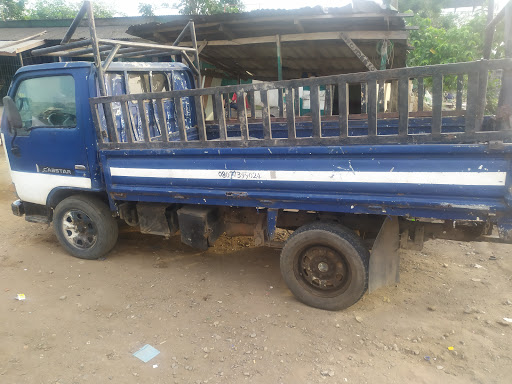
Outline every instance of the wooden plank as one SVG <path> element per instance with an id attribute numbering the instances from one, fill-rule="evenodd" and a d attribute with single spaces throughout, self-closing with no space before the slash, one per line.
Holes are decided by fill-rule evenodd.
<path id="1" fill-rule="evenodd" d="M 478 114 L 479 104 L 481 101 L 479 91 L 479 72 L 472 72 L 468 74 L 467 104 L 466 112 L 465 131 L 467 133 L 473 133 L 479 129 L 481 125 L 481 120 L 479 123 Z"/>
<path id="2" fill-rule="evenodd" d="M 367 113 L 367 89 L 366 82 L 362 83 L 361 84 L 361 113 Z"/>
<path id="3" fill-rule="evenodd" d="M 385 110 L 385 82 L 381 80 L 380 80 L 378 84 L 378 112 L 384 112 Z"/>
<path id="4" fill-rule="evenodd" d="M 314 138 L 321 138 L 321 121 L 320 108 L 319 85 L 314 85 L 310 87 L 310 105 L 312 120 L 313 131 L 312 134 Z"/>
<path id="5" fill-rule="evenodd" d="M 425 78 L 421 77 L 417 79 L 418 83 L 418 111 L 423 111 L 424 107 L 424 79 Z"/>
<path id="6" fill-rule="evenodd" d="M 269 91 L 265 90 L 264 91 L 260 91 L 261 101 L 263 105 L 262 112 L 262 117 L 263 133 L 264 139 L 271 139 L 272 137 L 271 127 L 270 112 L 268 100 L 268 92 Z"/>
<path id="7" fill-rule="evenodd" d="M 342 138 L 348 137 L 348 117 L 349 113 L 348 106 L 348 99 L 347 95 L 348 91 L 346 82 L 342 80 L 338 84 L 338 108 L 339 114 L 340 136 Z"/>
<path id="8" fill-rule="evenodd" d="M 164 109 L 164 104 L 163 99 L 159 98 L 160 99 L 155 99 L 156 106 L 159 125 L 161 135 L 162 139 L 165 143 L 169 141 L 169 134 L 167 126 L 167 120 Z"/>
<path id="9" fill-rule="evenodd" d="M 296 87 L 295 89 L 294 87 L 294 92 L 295 114 L 296 116 L 300 116 L 300 87 Z"/>
<path id="10" fill-rule="evenodd" d="M 464 74 L 458 74 L 457 77 L 457 82 L 456 101 L 456 110 L 458 111 L 462 110 L 463 87 Z"/>
<path id="11" fill-rule="evenodd" d="M 181 141 L 187 141 L 186 125 L 185 122 L 183 104 L 183 99 L 181 98 L 175 98 L 174 101 L 176 114 L 176 118 L 178 125 L 180 140 Z"/>
<path id="12" fill-rule="evenodd" d="M 215 108 L 217 116 L 216 117 L 216 121 L 218 122 L 219 128 L 219 136 L 220 140 L 227 140 L 227 130 L 224 109 L 224 104 L 223 97 L 222 93 L 218 92 L 216 92 L 213 97 L 215 100 Z"/>
<path id="13" fill-rule="evenodd" d="M 341 32 L 339 34 L 340 37 L 347 45 L 353 52 L 370 71 L 377 71 L 377 69 L 369 59 L 362 51 L 353 41 L 348 35 L 347 33 Z"/>
<path id="14" fill-rule="evenodd" d="M 344 36 L 350 39 L 359 40 L 380 40 L 384 39 L 395 40 L 406 40 L 408 37 L 408 31 L 343 31 Z M 280 39 L 281 43 L 288 42 L 314 41 L 321 40 L 336 40 L 340 39 L 340 32 L 318 32 L 314 33 L 310 33 L 290 34 L 280 35 Z M 268 36 L 241 38 L 230 40 L 213 40 L 208 42 L 208 46 L 236 46 L 253 44 L 274 43 L 276 40 L 275 35 Z"/>
<path id="15" fill-rule="evenodd" d="M 441 134 L 442 122 L 442 112 L 443 90 L 443 75 L 437 74 L 432 77 L 433 84 L 432 87 L 432 132 L 431 130 L 433 136 L 438 136 Z"/>
<path id="16" fill-rule="evenodd" d="M 472 134 L 447 134 L 437 138 L 430 135 L 423 134 L 402 136 L 396 135 L 383 135 L 375 137 L 361 136 L 350 136 L 346 138 L 335 137 L 313 138 L 304 138 L 294 141 L 294 146 L 321 146 L 344 145 L 365 145 L 388 144 L 420 144 L 435 143 L 458 144 L 479 144 L 491 141 L 508 141 L 512 139 L 512 131 L 488 131 L 486 132 L 476 132 Z M 267 140 L 251 140 L 244 142 L 241 140 L 230 140 L 226 141 L 214 140 L 203 143 L 196 141 L 181 142 L 179 141 L 172 141 L 165 143 L 156 141 L 149 143 L 99 143 L 98 147 L 102 150 L 154 149 L 178 148 L 203 148 L 207 150 L 214 148 L 232 148 L 255 147 L 283 147 L 283 139 L 269 139 Z"/>
<path id="17" fill-rule="evenodd" d="M 277 58 L 278 76 L 278 80 L 283 80 L 282 71 L 282 63 L 281 48 L 281 44 L 280 35 L 276 35 L 276 52 Z"/>
<path id="18" fill-rule="evenodd" d="M 342 80 L 348 83 L 361 83 L 370 80 L 397 80 L 403 76 L 413 78 L 431 76 L 435 74 L 440 75 L 451 75 L 459 73 L 466 73 L 481 70 L 483 64 L 487 70 L 503 70 L 512 69 L 512 59 L 501 59 L 484 62 L 474 62 L 438 65 L 421 67 L 393 69 L 383 71 L 356 73 L 310 78 L 271 82 L 273 88 L 304 87 L 314 85 L 324 85 L 336 83 Z M 164 98 L 185 97 L 200 95 L 212 95 L 218 91 L 219 87 L 197 89 L 177 90 L 159 93 L 159 96 Z M 269 88 L 269 82 L 263 82 L 261 83 L 247 84 L 228 86 L 222 87 L 222 92 L 227 93 L 235 92 L 239 90 L 250 91 L 259 91 Z M 128 95 L 123 95 L 100 97 L 94 98 L 98 102 L 105 102 L 127 100 L 135 101 L 141 99 L 147 99 L 146 94 L 130 94 Z"/>
<path id="19" fill-rule="evenodd" d="M 104 143 L 105 141 L 105 136 L 103 135 L 104 131 L 100 128 L 102 128 L 98 107 L 99 109 L 99 104 L 94 103 L 90 101 L 90 105 L 92 113 L 93 120 L 96 130 L 96 136 L 99 144 L 100 143 Z"/>
<path id="20" fill-rule="evenodd" d="M 0 45 L 0 50 L 20 44 L 20 43 L 34 39 L 47 33 L 47 31 L 46 30 L 41 32 L 34 35 L 29 36 L 15 41 L 11 41 L 5 44 Z M 39 40 L 36 44 L 34 41 L 35 46 L 39 46 L 44 44 L 44 40 Z M 19 53 L 21 52 L 17 52 L 15 53 Z"/>
<path id="21" fill-rule="evenodd" d="M 368 101 L 367 111 L 368 115 L 368 136 L 377 136 L 377 82 L 374 80 L 367 83 Z"/>
<path id="22" fill-rule="evenodd" d="M 183 39 L 189 30 L 188 29 L 190 22 L 190 20 L 183 28 L 179 27 L 178 30 L 181 29 L 181 31 L 178 36 L 175 40 L 172 45 L 176 46 L 180 43 L 181 43 Z M 162 30 L 159 30 L 159 32 L 162 32 Z"/>
<path id="23" fill-rule="evenodd" d="M 202 96 L 194 96 L 195 104 L 197 122 L 197 125 L 199 140 L 203 142 L 207 140 L 206 128 L 205 125 L 204 108 Z"/>
<path id="24" fill-rule="evenodd" d="M 278 111 L 279 117 L 284 117 L 284 109 L 283 94 L 283 90 L 284 89 L 280 88 L 278 90 Z"/>
<path id="25" fill-rule="evenodd" d="M 255 91 L 251 90 L 250 92 L 249 90 L 250 106 L 251 114 L 251 118 L 255 118 L 256 116 L 256 110 L 255 95 Z"/>
<path id="26" fill-rule="evenodd" d="M 100 38 L 97 43 L 109 44 L 113 46 L 120 44 L 125 47 L 143 48 L 152 49 L 157 49 L 168 52 L 168 51 L 185 52 L 190 52 L 194 53 L 195 52 L 194 48 L 178 46 L 173 46 L 156 44 L 135 42 L 131 41 L 106 39 Z"/>
<path id="27" fill-rule="evenodd" d="M 398 99 L 399 127 L 399 136 L 408 136 L 409 106 L 409 77 L 403 77 L 399 79 L 398 88 Z"/>
<path id="28" fill-rule="evenodd" d="M 325 95 L 324 116 L 332 116 L 332 84 L 331 86 L 330 84 L 325 86 Z"/>
<path id="29" fill-rule="evenodd" d="M 217 100 L 213 91 L 212 93 L 208 94 L 207 95 L 207 96 L 211 96 L 212 103 L 213 117 L 214 120 L 218 120 L 217 111 Z M 224 113 L 223 110 L 222 112 Z"/>
<path id="30" fill-rule="evenodd" d="M 107 71 L 108 68 L 114 59 L 119 50 L 121 46 L 122 45 L 118 44 L 117 45 L 113 47 L 109 54 L 103 63 L 102 67 L 103 71 Z"/>
<path id="31" fill-rule="evenodd" d="M 288 133 L 288 139 L 292 140 L 296 139 L 295 114 L 294 107 L 295 98 L 294 95 L 295 91 L 293 88 L 286 88 L 286 114 Z"/>
<path id="32" fill-rule="evenodd" d="M 129 113 L 128 102 L 124 101 L 120 103 L 122 112 L 123 119 L 125 126 L 126 134 L 128 143 L 131 143 L 135 141 L 134 137 L 133 126 L 130 111 Z"/>
<path id="33" fill-rule="evenodd" d="M 65 35 L 62 40 L 60 44 L 65 44 L 69 42 L 89 8 L 88 4 L 84 1 L 78 13 L 75 17 Z"/>
<path id="34" fill-rule="evenodd" d="M 247 113 L 245 99 L 245 93 L 242 91 L 240 91 L 236 93 L 237 95 L 237 104 L 238 120 L 240 125 L 241 135 L 241 139 L 246 142 L 249 138 L 249 133 L 247 117 Z"/>
<path id="35" fill-rule="evenodd" d="M 148 120 L 145 107 L 145 101 L 143 100 L 138 100 L 137 105 L 138 103 L 138 112 L 141 119 L 143 137 L 145 143 L 150 141 L 150 136 Z"/>

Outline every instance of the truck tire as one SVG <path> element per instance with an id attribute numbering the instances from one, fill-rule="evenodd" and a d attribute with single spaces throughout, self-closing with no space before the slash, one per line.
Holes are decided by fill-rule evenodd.
<path id="1" fill-rule="evenodd" d="M 369 252 L 362 241 L 354 232 L 339 224 L 323 223 L 311 223 L 301 227 L 292 234 L 287 241 L 281 253 L 280 262 L 281 273 L 287 285 L 298 300 L 313 307 L 328 310 L 339 310 L 347 308 L 357 302 L 367 290 L 368 281 Z"/>
<path id="2" fill-rule="evenodd" d="M 76 195 L 67 198 L 61 201 L 54 210 L 53 219 L 53 225 L 58 239 L 62 246 L 72 255 L 78 258 L 91 260 L 96 259 L 108 253 L 115 246 L 118 236 L 118 226 L 116 221 L 112 216 L 110 209 L 103 201 L 98 198 L 92 196 Z"/>

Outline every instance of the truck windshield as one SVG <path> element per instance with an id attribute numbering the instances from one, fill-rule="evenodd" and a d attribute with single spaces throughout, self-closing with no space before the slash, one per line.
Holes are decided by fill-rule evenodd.
<path id="1" fill-rule="evenodd" d="M 18 87 L 14 99 L 23 120 L 23 128 L 27 129 L 39 127 L 76 127 L 76 115 L 75 84 L 72 76 L 48 76 L 27 79 L 22 81 Z"/>

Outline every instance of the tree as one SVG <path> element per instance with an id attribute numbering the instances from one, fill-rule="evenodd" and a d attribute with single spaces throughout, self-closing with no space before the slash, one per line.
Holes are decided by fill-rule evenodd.
<path id="1" fill-rule="evenodd" d="M 399 11 L 402 12 L 413 11 L 417 15 L 423 18 L 434 18 L 438 17 L 441 13 L 444 0 L 399 0 L 398 5 Z"/>
<path id="2" fill-rule="evenodd" d="M 164 2 L 157 5 L 149 3 L 139 3 L 138 6 L 138 10 L 140 15 L 148 17 L 155 16 L 155 13 L 157 10 L 169 8 L 169 3 L 165 2 Z"/>
<path id="3" fill-rule="evenodd" d="M 176 5 L 182 15 L 208 15 L 222 13 L 240 13 L 245 9 L 242 0 L 181 0 Z"/>
<path id="4" fill-rule="evenodd" d="M 75 3 L 64 0 L 37 0 L 31 7 L 26 9 L 24 19 L 72 19 L 76 16 L 82 5 L 81 1 Z M 113 17 L 115 11 L 106 5 L 98 2 L 93 3 L 95 17 L 102 18 L 106 18 Z"/>
<path id="5" fill-rule="evenodd" d="M 24 14 L 26 0 L 2 0 L 0 3 L 0 19 L 4 21 L 7 20 L 15 20 L 23 18 L 23 12 Z"/>
<path id="6" fill-rule="evenodd" d="M 145 16 L 155 16 L 155 7 L 153 4 L 147 3 L 139 3 L 138 6 L 138 10 L 140 15 Z"/>
<path id="7" fill-rule="evenodd" d="M 436 0 L 426 1 L 422 9 L 420 2 L 413 0 L 407 0 L 402 3 L 408 4 L 415 7 L 416 15 L 408 20 L 409 25 L 419 26 L 419 30 L 412 30 L 409 37 L 409 43 L 415 48 L 408 53 L 407 66 L 420 66 L 473 61 L 483 59 L 484 32 L 487 21 L 487 9 L 483 7 L 472 13 L 442 14 L 437 12 Z M 499 88 L 499 78 L 494 74 L 490 73 L 487 91 L 487 98 L 486 113 L 495 113 Z M 498 25 L 491 50 L 491 59 L 503 57 L 504 48 L 502 43 L 504 39 L 503 25 Z M 451 91 L 457 89 L 456 76 L 444 76 L 443 84 L 444 90 Z M 425 78 L 425 87 L 431 87 L 431 79 Z M 402 12 L 407 9 L 401 8 Z"/>

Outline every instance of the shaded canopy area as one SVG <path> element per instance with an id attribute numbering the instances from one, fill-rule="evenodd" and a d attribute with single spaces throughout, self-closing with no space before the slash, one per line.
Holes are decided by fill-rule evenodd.
<path id="1" fill-rule="evenodd" d="M 403 18 L 411 14 L 401 14 L 396 11 L 382 9 L 378 6 L 365 12 L 358 11 L 348 7 L 324 9 L 320 7 L 291 10 L 261 10 L 237 14 L 222 14 L 206 16 L 167 16 L 165 22 L 153 22 L 131 26 L 126 33 L 131 35 L 165 44 L 173 44 L 185 24 L 190 20 L 194 20 L 201 61 L 214 65 L 215 69 L 206 70 L 206 74 L 221 76 L 226 74 L 243 78 L 251 78 L 263 80 L 278 80 L 278 53 L 279 49 L 282 66 L 282 79 L 289 79 L 312 75 L 318 76 L 366 71 L 367 67 L 340 36 L 341 32 L 353 41 L 370 60 L 376 68 L 380 68 L 381 57 L 380 48 L 383 40 L 388 40 L 388 68 L 405 67 L 408 31 Z M 182 45 L 191 45 L 190 39 L 184 38 Z"/>

